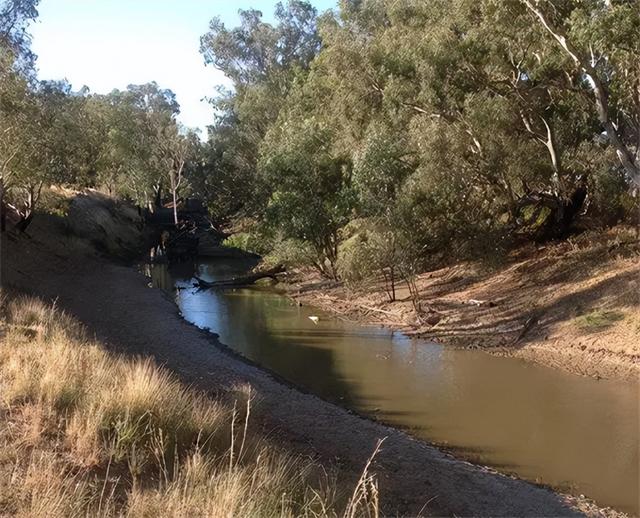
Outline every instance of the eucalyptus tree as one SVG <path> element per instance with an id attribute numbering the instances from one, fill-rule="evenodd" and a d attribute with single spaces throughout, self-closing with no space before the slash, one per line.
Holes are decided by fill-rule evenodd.
<path id="1" fill-rule="evenodd" d="M 398 131 L 398 140 L 407 143 L 403 155 L 411 158 L 410 195 L 417 195 L 421 184 L 425 197 L 451 197 L 445 206 L 465 208 L 434 215 L 429 227 L 452 237 L 533 226 L 548 236 L 564 234 L 583 205 L 588 187 L 616 175 L 601 162 L 600 125 L 586 97 L 589 87 L 581 71 L 574 68 L 549 42 L 546 33 L 533 23 L 525 4 L 518 0 L 463 0 L 420 2 L 402 1 L 345 2 L 339 17 L 332 19 L 323 33 L 324 48 L 316 62 L 324 62 L 326 72 L 335 86 L 330 104 L 337 113 L 335 120 L 346 128 L 349 148 L 357 149 L 372 120 L 401 121 L 400 128 L 409 128 L 407 139 Z M 632 28 L 637 27 L 627 1 L 624 7 L 614 6 L 622 29 L 620 38 L 603 38 L 607 41 L 618 41 L 619 48 L 635 47 Z M 629 65 L 611 78 L 628 78 L 630 87 L 635 83 Z M 626 135 L 635 137 L 634 116 L 628 116 Z M 634 114 L 634 104 L 627 102 L 624 112 Z M 598 20 L 598 14 L 591 5 L 590 19 Z M 616 26 L 611 17 L 604 27 Z M 634 88 L 620 89 L 633 96 Z M 446 189 L 446 183 L 456 185 L 455 189 Z M 627 52 L 624 63 L 632 63 Z M 391 167 L 387 175 L 395 177 Z"/>
<path id="2" fill-rule="evenodd" d="M 2 62 L 0 66 L 4 67 L 8 65 L 13 69 L 25 75 L 33 73 L 33 67 L 35 60 L 35 56 L 30 48 L 31 39 L 28 29 L 29 24 L 37 18 L 38 14 L 37 7 L 40 0 L 0 0 L 0 58 Z M 7 59 L 9 54 L 11 58 Z"/>
<path id="3" fill-rule="evenodd" d="M 49 184 L 61 184 L 75 187 L 106 186 L 111 192 L 126 196 L 140 203 L 148 203 L 155 193 L 158 197 L 162 184 L 169 185 L 174 201 L 183 185 L 182 174 L 194 137 L 180 128 L 176 120 L 180 108 L 172 91 L 160 88 L 156 83 L 131 85 L 124 91 L 115 90 L 107 95 L 91 94 L 86 87 L 75 93 L 67 82 L 37 81 L 33 67 L 35 59 L 29 48 L 28 23 L 37 17 L 37 0 L 0 0 L 0 198 L 4 223 L 5 206 L 7 201 L 23 218 L 19 226 L 24 230 L 30 222 L 43 188 Z"/>
<path id="4" fill-rule="evenodd" d="M 393 247 L 379 247 L 392 262 L 407 263 L 406 271 L 420 268 L 420 258 L 442 256 L 442 249 L 452 253 L 478 252 L 478 245 L 507 246 L 513 236 L 545 238 L 566 236 L 580 211 L 596 211 L 604 223 L 606 211 L 618 213 L 635 204 L 625 193 L 634 174 L 629 162 L 637 159 L 638 125 L 638 33 L 640 12 L 636 1 L 551 2 L 516 0 L 433 0 L 425 3 L 408 0 L 342 1 L 340 11 L 323 17 L 320 23 L 322 46 L 300 88 L 293 88 L 269 135 L 285 134 L 277 128 L 298 124 L 301 112 L 307 120 L 323 120 L 333 131 L 325 144 L 330 152 L 352 166 L 350 177 L 354 193 L 353 218 L 366 218 L 365 232 L 387 235 L 389 243 L 401 243 L 402 258 L 388 253 Z M 563 42 L 589 50 L 594 68 L 590 73 L 572 58 Z M 599 89 L 606 93 L 608 112 L 593 108 Z M 276 193 L 280 184 L 272 171 L 268 177 Z M 296 91 L 305 89 L 314 94 L 296 97 Z M 601 87 L 591 76 L 598 71 Z"/>
<path id="5" fill-rule="evenodd" d="M 265 214 L 268 224 L 280 231 L 287 237 L 296 239 L 311 246 L 315 253 L 315 264 L 320 271 L 331 277 L 337 277 L 336 263 L 338 258 L 339 230 L 349 222 L 353 200 L 351 185 L 350 163 L 346 157 L 336 154 L 332 148 L 332 129 L 328 122 L 308 117 L 288 119 L 287 124 L 278 125 L 266 136 L 259 167 L 265 181 L 272 186 Z"/>
<path id="6" fill-rule="evenodd" d="M 104 140 L 97 153 L 96 166 L 96 182 L 104 185 L 112 192 L 127 196 L 141 204 L 152 207 L 152 200 L 159 196 L 162 186 L 170 184 L 172 166 L 168 166 L 168 143 L 177 131 L 176 117 L 179 112 L 179 106 L 172 91 L 160 88 L 155 82 L 142 85 L 130 85 L 125 91 L 115 90 L 106 95 L 92 95 L 87 103 L 90 114 L 89 120 L 93 120 L 96 136 L 104 135 Z"/>
<path id="7" fill-rule="evenodd" d="M 640 3 L 636 0 L 592 0 L 584 2 L 521 0 L 548 35 L 547 46 L 552 46 L 566 58 L 564 67 L 568 74 L 577 71 L 582 77 L 582 87 L 592 91 L 595 108 L 599 121 L 624 170 L 636 185 L 640 187 L 640 71 L 637 58 L 640 54 Z"/>
<path id="8" fill-rule="evenodd" d="M 74 160 L 79 140 L 80 131 L 75 131 L 77 127 L 72 107 L 74 101 L 70 96 L 70 87 L 67 83 L 44 82 L 38 84 L 34 90 L 29 92 L 28 105 L 24 107 L 29 113 L 22 123 L 23 142 L 13 169 L 13 177 L 10 182 L 11 196 L 16 208 L 22 219 L 18 227 L 24 231 L 31 221 L 43 188 L 47 184 L 56 184 L 72 183 Z"/>
<path id="9" fill-rule="evenodd" d="M 186 129 L 174 124 L 162 128 L 160 133 L 156 135 L 156 146 L 160 167 L 164 173 L 164 177 L 167 181 L 172 200 L 174 223 L 178 225 L 178 199 L 180 190 L 185 187 L 186 171 L 191 167 L 190 162 L 197 160 L 200 150 L 199 137 L 195 131 Z"/>
<path id="10" fill-rule="evenodd" d="M 210 129 L 210 145 L 216 161 L 207 168 L 222 183 L 235 185 L 234 201 L 222 199 L 227 190 L 223 188 L 216 190 L 218 197 L 214 205 L 227 206 L 235 210 L 245 207 L 251 213 L 259 212 L 266 197 L 259 196 L 258 181 L 255 175 L 261 141 L 269 129 L 276 121 L 289 92 L 296 79 L 305 75 L 311 61 L 318 51 L 320 43 L 316 25 L 317 12 L 308 1 L 292 0 L 285 5 L 277 3 L 274 24 L 264 22 L 260 10 L 240 10 L 240 26 L 229 29 L 217 17 L 211 21 L 209 31 L 201 40 L 201 51 L 206 63 L 222 71 L 234 83 L 232 92 L 221 92 L 213 102 L 217 114 L 215 123 Z"/>
<path id="11" fill-rule="evenodd" d="M 28 116 L 28 80 L 32 78 L 34 56 L 30 49 L 30 36 L 27 30 L 29 23 L 37 17 L 38 0 L 0 0 L 0 227 L 4 231 L 5 223 L 5 197 L 7 189 L 7 183 L 20 150 L 24 145 L 24 123 Z"/>
<path id="12" fill-rule="evenodd" d="M 32 136 L 29 132 L 35 116 L 35 112 L 30 93 L 25 79 L 19 75 L 11 72 L 0 75 L 0 214 L 2 230 L 5 230 L 6 205 L 11 189 L 17 184 L 20 171 L 20 163 L 21 157 L 25 152 Z"/>

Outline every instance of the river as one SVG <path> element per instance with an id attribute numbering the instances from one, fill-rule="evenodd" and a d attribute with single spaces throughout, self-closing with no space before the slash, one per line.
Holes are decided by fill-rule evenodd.
<path id="1" fill-rule="evenodd" d="M 582 377 L 516 359 L 495 357 L 479 351 L 450 349 L 428 341 L 411 339 L 391 330 L 348 323 L 309 307 L 301 307 L 273 290 L 262 288 L 196 291 L 192 286 L 193 267 L 171 269 L 159 264 L 149 270 L 154 285 L 172 294 L 185 320 L 218 334 L 221 343 L 309 392 L 373 418 L 409 431 L 413 435 L 452 450 L 460 457 L 574 494 L 584 494 L 603 506 L 608 506 L 636 515 L 640 514 L 639 491 L 639 384 Z M 247 262 L 217 259 L 200 261 L 195 267 L 198 276 L 209 281 L 235 276 L 253 265 Z"/>

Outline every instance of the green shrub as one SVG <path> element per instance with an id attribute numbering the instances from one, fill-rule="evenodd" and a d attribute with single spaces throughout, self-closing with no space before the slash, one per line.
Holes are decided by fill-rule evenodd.
<path id="1" fill-rule="evenodd" d="M 303 267 L 314 266 L 317 261 L 317 256 L 308 244 L 296 239 L 277 239 L 273 244 L 272 250 L 264 257 L 264 261 L 267 265 L 272 266 L 280 264 L 290 267 Z"/>
<path id="2" fill-rule="evenodd" d="M 266 255 L 271 249 L 272 245 L 270 240 L 257 231 L 250 231 L 248 232 L 240 232 L 232 235 L 223 241 L 223 246 L 237 248 L 242 250 L 260 255 Z"/>
<path id="3" fill-rule="evenodd" d="M 575 318 L 575 322 L 578 328 L 584 331 L 591 332 L 596 332 L 604 330 L 613 326 L 615 323 L 624 319 L 624 314 L 618 311 L 609 311 L 597 310 Z"/>

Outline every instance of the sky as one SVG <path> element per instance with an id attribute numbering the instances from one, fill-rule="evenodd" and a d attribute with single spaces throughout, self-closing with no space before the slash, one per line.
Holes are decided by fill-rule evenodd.
<path id="1" fill-rule="evenodd" d="M 37 57 L 38 78 L 52 80 L 67 79 L 75 91 L 85 85 L 94 93 L 107 93 L 115 88 L 123 89 L 130 84 L 141 84 L 155 80 L 163 88 L 170 88 L 176 95 L 181 106 L 180 121 L 186 126 L 202 129 L 202 135 L 206 137 L 206 126 L 214 121 L 212 107 L 202 98 L 214 96 L 216 85 L 230 86 L 222 73 L 205 64 L 199 52 L 199 38 L 207 31 L 209 22 L 215 16 L 219 16 L 228 27 L 237 26 L 239 19 L 237 13 L 239 9 L 255 8 L 263 12 L 265 21 L 271 21 L 276 0 L 40 0 L 38 20 L 31 26 L 32 48 Z M 338 0 L 310 0 L 320 12 L 334 7 Z"/>

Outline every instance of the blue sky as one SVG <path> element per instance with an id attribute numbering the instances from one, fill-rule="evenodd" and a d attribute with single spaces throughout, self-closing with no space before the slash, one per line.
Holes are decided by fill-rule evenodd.
<path id="1" fill-rule="evenodd" d="M 201 128 L 206 136 L 205 126 L 213 120 L 212 108 L 201 98 L 214 95 L 216 85 L 228 84 L 222 74 L 211 67 L 206 67 L 199 52 L 199 37 L 207 31 L 209 19 L 219 15 L 228 27 L 238 23 L 237 9 L 256 8 L 263 12 L 266 20 L 271 20 L 276 0 L 40 0 L 40 18 L 31 28 L 33 39 L 32 48 L 38 56 L 37 65 L 40 79 L 68 79 L 75 90 L 86 84 L 93 92 L 106 93 L 115 88 L 123 89 L 129 84 L 137 84 L 156 80 L 161 87 L 173 89 L 181 106 L 181 122 L 188 126 Z M 310 0 L 321 12 L 337 5 L 337 0 Z"/>

